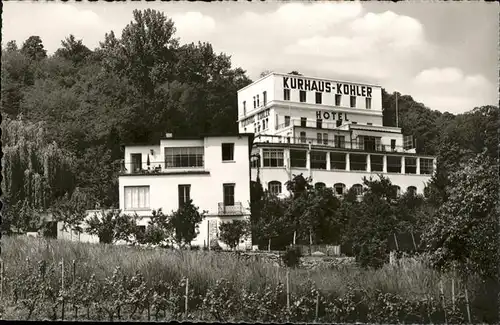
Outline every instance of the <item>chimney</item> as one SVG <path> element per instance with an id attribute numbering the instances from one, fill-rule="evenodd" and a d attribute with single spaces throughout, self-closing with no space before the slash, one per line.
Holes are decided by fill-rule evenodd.
<path id="1" fill-rule="evenodd" d="M 165 137 L 168 138 L 172 138 L 173 136 L 173 134 L 171 133 L 166 133 Z"/>

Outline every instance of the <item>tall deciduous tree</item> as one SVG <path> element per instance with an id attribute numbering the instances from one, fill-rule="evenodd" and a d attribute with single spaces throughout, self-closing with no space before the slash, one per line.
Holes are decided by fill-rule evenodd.
<path id="1" fill-rule="evenodd" d="M 457 170 L 450 174 L 450 184 L 447 188 L 447 200 L 438 211 L 432 224 L 425 233 L 424 240 L 427 245 L 427 250 L 432 253 L 433 265 L 442 270 L 450 270 L 455 264 L 464 277 L 474 273 L 494 279 L 497 275 L 499 259 L 498 252 L 498 195 L 499 191 L 498 178 L 498 160 L 490 158 L 485 151 L 464 163 Z"/>
<path id="2" fill-rule="evenodd" d="M 47 57 L 47 54 L 41 39 L 39 36 L 30 36 L 23 44 L 21 51 L 22 53 L 32 60 L 37 61 L 39 61 Z"/>
<path id="3" fill-rule="evenodd" d="M 73 34 L 70 34 L 65 40 L 61 41 L 62 45 L 62 48 L 60 48 L 55 52 L 55 56 L 58 56 L 70 61 L 71 61 L 75 64 L 80 64 L 84 62 L 87 57 L 91 55 L 92 51 L 85 46 L 81 40 L 77 40 Z"/>

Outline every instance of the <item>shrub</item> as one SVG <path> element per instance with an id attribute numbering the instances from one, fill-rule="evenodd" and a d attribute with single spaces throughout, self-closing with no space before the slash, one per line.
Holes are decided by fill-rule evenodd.
<path id="1" fill-rule="evenodd" d="M 287 267 L 293 267 L 293 268 L 297 267 L 300 263 L 300 258 L 303 256 L 299 247 L 287 247 L 287 248 L 286 252 L 282 255 L 282 259 L 284 263 Z"/>

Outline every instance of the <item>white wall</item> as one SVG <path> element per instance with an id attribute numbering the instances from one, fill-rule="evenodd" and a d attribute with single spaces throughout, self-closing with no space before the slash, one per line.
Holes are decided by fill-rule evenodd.
<path id="1" fill-rule="evenodd" d="M 267 104 L 275 99 L 274 84 L 273 79 L 273 75 L 269 75 L 256 81 L 252 84 L 238 91 L 238 119 L 241 119 L 245 117 L 249 117 L 264 106 L 263 96 L 263 92 L 266 91 L 267 93 Z M 253 102 L 253 97 L 259 95 L 259 106 L 254 109 Z M 246 115 L 243 115 L 243 102 L 246 101 Z"/>
<path id="2" fill-rule="evenodd" d="M 245 213 L 249 216 L 250 188 L 250 162 L 248 142 L 248 136 L 234 136 L 232 137 L 209 137 L 199 141 L 190 141 L 170 139 L 162 142 L 162 146 L 197 146 L 201 143 L 205 146 L 204 153 L 205 166 L 201 170 L 197 168 L 185 168 L 181 171 L 191 170 L 195 171 L 208 172 L 208 174 L 183 174 L 121 175 L 119 179 L 119 192 L 120 208 L 123 212 L 131 214 L 135 212 L 141 216 L 149 216 L 152 209 L 161 209 L 168 214 L 178 209 L 178 185 L 187 184 L 191 185 L 190 195 L 195 205 L 199 207 L 200 212 L 206 210 L 211 217 L 207 218 L 200 226 L 200 234 L 193 244 L 202 246 L 208 235 L 206 229 L 208 220 L 231 220 L 235 218 L 228 216 L 218 217 L 218 204 L 223 201 L 223 183 L 235 183 L 235 202 L 241 202 Z M 125 210 L 124 193 L 124 186 L 149 186 L 150 197 L 149 199 L 150 205 L 149 209 L 139 210 Z M 222 143 L 234 143 L 234 161 L 222 161 Z M 146 225 L 149 219 L 143 219 L 139 224 Z"/>

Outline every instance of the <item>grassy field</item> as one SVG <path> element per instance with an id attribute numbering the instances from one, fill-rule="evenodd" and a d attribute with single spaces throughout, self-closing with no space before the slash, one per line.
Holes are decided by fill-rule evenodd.
<path id="1" fill-rule="evenodd" d="M 134 319 L 141 320 L 154 319 L 180 319 L 184 318 L 223 321 L 315 321 L 356 321 L 389 322 L 404 319 L 408 322 L 464 322 L 468 317 L 463 284 L 455 279 L 453 291 L 449 275 L 441 276 L 420 260 L 397 266 L 386 266 L 378 270 L 365 270 L 354 267 L 324 270 L 289 269 L 289 300 L 286 299 L 287 270 L 268 263 L 245 260 L 229 253 L 199 251 L 153 250 L 122 246 L 68 242 L 21 237 L 13 238 L 3 237 L 2 242 L 2 258 L 5 271 L 2 283 L 1 311 L 3 319 L 73 319 L 75 315 L 79 319 Z M 479 322 L 489 321 L 482 310 L 477 307 L 480 294 L 470 289 L 468 300 L 472 319 Z M 189 282 L 188 313 L 185 313 L 186 302 L 185 287 L 187 278 Z M 443 285 L 444 303 L 440 296 L 440 279 Z M 474 288 L 476 283 L 470 282 L 467 287 Z M 90 288 L 90 283 L 95 283 L 95 289 Z M 64 261 L 64 272 L 60 263 Z"/>

